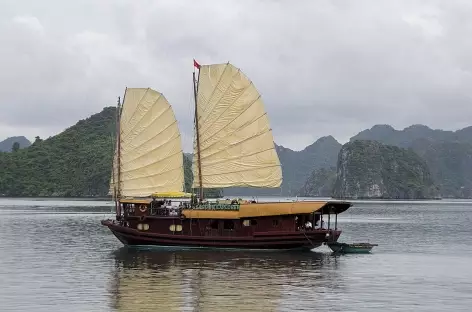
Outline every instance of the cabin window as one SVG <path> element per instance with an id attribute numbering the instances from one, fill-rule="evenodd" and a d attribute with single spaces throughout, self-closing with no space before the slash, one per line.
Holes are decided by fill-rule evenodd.
<path id="1" fill-rule="evenodd" d="M 251 220 L 251 222 L 250 222 L 252 226 L 258 225 L 257 224 L 257 220 Z"/>
<path id="2" fill-rule="evenodd" d="M 243 222 L 243 226 L 250 226 L 251 225 L 251 221 L 249 220 L 244 220 Z"/>
<path id="3" fill-rule="evenodd" d="M 231 220 L 224 220 L 224 224 L 223 225 L 225 230 L 233 230 L 234 228 L 234 222 Z"/>
<path id="4" fill-rule="evenodd" d="M 276 227 L 279 225 L 279 220 L 278 219 L 274 219 L 272 222 L 273 226 Z"/>
<path id="5" fill-rule="evenodd" d="M 215 220 L 212 220 L 210 225 L 212 229 L 218 229 L 219 222 Z"/>
<path id="6" fill-rule="evenodd" d="M 178 225 L 171 224 L 173 225 L 170 225 L 169 230 L 172 232 L 178 232 L 182 231 L 182 225 L 178 224 Z"/>
<path id="7" fill-rule="evenodd" d="M 146 231 L 149 230 L 149 224 L 143 224 L 139 223 L 137 226 L 137 229 L 140 230 Z"/>

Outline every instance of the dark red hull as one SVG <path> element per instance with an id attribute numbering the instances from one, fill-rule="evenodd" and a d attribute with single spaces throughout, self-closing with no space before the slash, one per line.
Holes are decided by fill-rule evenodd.
<path id="1" fill-rule="evenodd" d="M 302 231 L 282 231 L 256 232 L 249 236 L 235 236 L 227 237 L 223 236 L 205 235 L 164 234 L 140 231 L 133 228 L 123 226 L 113 220 L 103 220 L 102 224 L 108 227 L 112 232 L 124 245 L 131 246 L 181 247 L 192 248 L 213 248 L 252 249 L 275 250 L 302 249 L 312 249 L 320 246 L 327 241 L 337 241 L 342 231 L 336 230 L 321 229 Z"/>

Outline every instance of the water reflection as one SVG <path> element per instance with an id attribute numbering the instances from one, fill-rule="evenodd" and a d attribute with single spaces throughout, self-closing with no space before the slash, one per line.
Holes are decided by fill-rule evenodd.
<path id="1" fill-rule="evenodd" d="M 295 310 L 301 308 L 316 307 L 316 293 L 328 291 L 344 287 L 342 279 L 339 273 L 340 259 L 329 255 L 311 252 L 287 253 L 228 251 L 172 251 L 140 250 L 121 248 L 114 253 L 115 263 L 115 270 L 110 292 L 113 296 L 112 307 L 118 311 L 161 311 L 184 310 L 209 311 L 277 311 L 283 305 Z M 306 301 L 300 300 L 300 295 L 296 302 L 289 299 L 294 290 L 306 292 Z"/>

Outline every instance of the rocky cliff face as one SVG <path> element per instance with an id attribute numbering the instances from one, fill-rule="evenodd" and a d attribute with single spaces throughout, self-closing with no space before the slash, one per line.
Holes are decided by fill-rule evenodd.
<path id="1" fill-rule="evenodd" d="M 366 129 L 355 136 L 351 138 L 351 142 L 358 140 L 371 140 L 379 142 L 383 144 L 392 145 L 404 148 L 410 148 L 426 162 L 434 180 L 439 187 L 443 198 L 472 198 L 472 126 L 467 127 L 456 131 L 448 131 L 437 129 L 432 129 L 423 125 L 413 125 L 402 130 L 396 130 L 388 125 L 376 125 L 370 129 Z"/>
<path id="2" fill-rule="evenodd" d="M 331 197 L 333 188 L 336 178 L 336 167 L 332 167 L 330 168 L 321 168 L 313 170 L 311 174 L 299 192 L 299 196 L 312 197 Z"/>
<path id="3" fill-rule="evenodd" d="M 352 141 L 343 146 L 338 156 L 337 175 L 333 191 L 333 198 L 352 198 L 413 199 L 420 199 L 435 198 L 440 196 L 438 187 L 434 183 L 426 163 L 412 151 L 393 146 L 384 145 L 374 141 Z"/>
<path id="4" fill-rule="evenodd" d="M 338 154 L 342 145 L 331 136 L 321 138 L 301 151 L 293 151 L 282 146 L 276 146 L 276 149 L 281 162 L 283 175 L 282 194 L 284 195 L 295 196 L 299 190 L 303 187 L 305 181 L 309 178 L 312 171 L 317 169 L 335 167 Z"/>

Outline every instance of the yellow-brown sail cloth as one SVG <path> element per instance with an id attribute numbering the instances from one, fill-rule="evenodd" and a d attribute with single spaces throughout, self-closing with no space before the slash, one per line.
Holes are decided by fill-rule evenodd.
<path id="1" fill-rule="evenodd" d="M 174 113 L 168 101 L 161 93 L 149 88 L 126 88 L 120 123 L 120 193 L 121 197 L 144 197 L 156 192 L 182 192 L 184 183 L 183 156 L 180 133 Z M 118 181 L 117 159 L 115 151 L 114 170 L 110 184 L 112 194 L 114 186 L 113 181 Z"/>
<path id="2" fill-rule="evenodd" d="M 258 187 L 275 188 L 280 186 L 282 182 L 282 173 L 279 159 L 275 149 L 273 137 L 268 118 L 260 95 L 251 81 L 237 68 L 229 63 L 224 64 L 200 65 L 197 100 L 197 114 L 198 118 L 201 161 L 202 182 L 203 188 L 219 188 L 240 186 L 247 187 Z M 197 147 L 195 142 L 194 147 L 193 170 L 193 187 L 199 189 Z"/>

